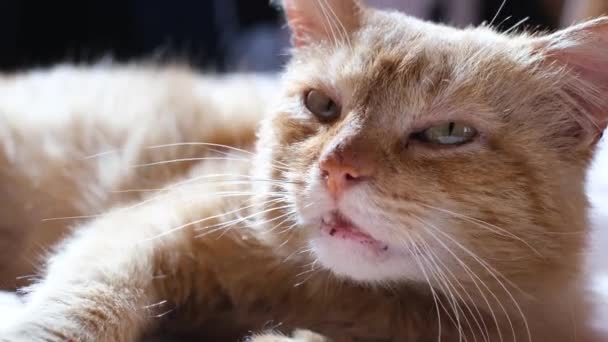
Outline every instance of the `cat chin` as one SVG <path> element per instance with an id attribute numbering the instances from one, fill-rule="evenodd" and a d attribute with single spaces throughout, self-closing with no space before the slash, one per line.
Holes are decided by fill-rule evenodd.
<path id="1" fill-rule="evenodd" d="M 310 245 L 316 256 L 319 263 L 339 277 L 348 278 L 358 282 L 373 283 L 417 280 L 421 280 L 419 267 L 417 266 L 416 257 L 404 251 L 388 250 L 380 252 L 359 243 L 320 235 L 310 240 Z"/>

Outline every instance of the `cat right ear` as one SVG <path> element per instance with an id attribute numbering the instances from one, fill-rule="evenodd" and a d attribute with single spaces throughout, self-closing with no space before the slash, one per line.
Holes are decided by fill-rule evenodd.
<path id="1" fill-rule="evenodd" d="M 556 32 L 547 36 L 534 39 L 534 49 L 542 54 L 544 60 L 550 64 L 562 66 L 566 76 L 565 93 L 579 112 L 585 116 L 592 124 L 591 129 L 595 135 L 594 140 L 596 141 L 608 124 L 608 17 L 600 17 Z"/>
<path id="2" fill-rule="evenodd" d="M 292 31 L 292 42 L 295 47 L 300 47 L 325 41 L 333 43 L 348 40 L 351 33 L 357 30 L 360 25 L 362 6 L 358 0 L 281 0 L 281 4 L 287 19 L 288 24 Z"/>

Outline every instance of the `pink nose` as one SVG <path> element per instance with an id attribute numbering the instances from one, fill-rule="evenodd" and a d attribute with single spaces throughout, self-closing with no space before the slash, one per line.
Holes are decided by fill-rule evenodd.
<path id="1" fill-rule="evenodd" d="M 339 158 L 330 158 L 332 157 L 323 159 L 320 163 L 321 174 L 325 181 L 329 192 L 335 198 L 339 198 L 341 195 L 347 188 L 361 180 L 362 176 L 358 170 L 354 167 L 338 160 Z"/>

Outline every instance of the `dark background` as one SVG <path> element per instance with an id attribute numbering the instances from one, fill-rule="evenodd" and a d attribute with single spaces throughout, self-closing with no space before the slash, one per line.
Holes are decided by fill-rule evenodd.
<path id="1" fill-rule="evenodd" d="M 119 61 L 148 59 L 177 60 L 188 62 L 198 67 L 215 69 L 221 71 L 238 69 L 233 57 L 240 37 L 250 30 L 261 27 L 282 27 L 282 16 L 269 5 L 269 0 L 105 0 L 0 0 L 0 70 L 9 71 L 32 67 L 41 67 L 60 62 L 93 62 L 109 57 Z M 558 25 L 556 18 L 547 13 L 540 0 L 508 0 L 495 22 L 505 21 L 501 28 L 506 29 L 521 19 L 529 16 L 526 26 L 550 30 Z M 479 21 L 491 21 L 501 4 L 502 0 L 485 0 L 482 5 Z M 437 1 L 431 19 L 439 21 L 443 20 L 441 1 Z M 257 65 L 248 69 L 265 69 L 264 65 Z M 283 58 L 277 50 L 277 58 Z"/>

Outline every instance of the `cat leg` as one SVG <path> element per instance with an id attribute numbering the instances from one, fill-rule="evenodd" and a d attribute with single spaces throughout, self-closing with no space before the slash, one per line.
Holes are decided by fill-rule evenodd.
<path id="1" fill-rule="evenodd" d="M 182 229 L 169 233 L 170 229 L 183 224 L 190 219 L 187 214 L 179 215 L 185 205 L 177 200 L 159 200 L 154 204 L 128 210 L 116 210 L 77 230 L 73 236 L 65 241 L 57 253 L 49 259 L 46 274 L 41 281 L 30 288 L 23 309 L 9 321 L 0 326 L 0 342 L 72 341 L 119 342 L 133 341 L 145 331 L 155 320 L 149 310 L 157 304 L 166 301 L 180 305 L 190 294 L 191 278 L 200 273 L 210 274 L 192 268 L 194 258 L 192 231 Z M 162 274 L 172 274 L 174 282 L 163 280 Z M 206 216 L 204 207 L 192 210 Z M 197 261 L 196 266 L 204 264 Z"/>

